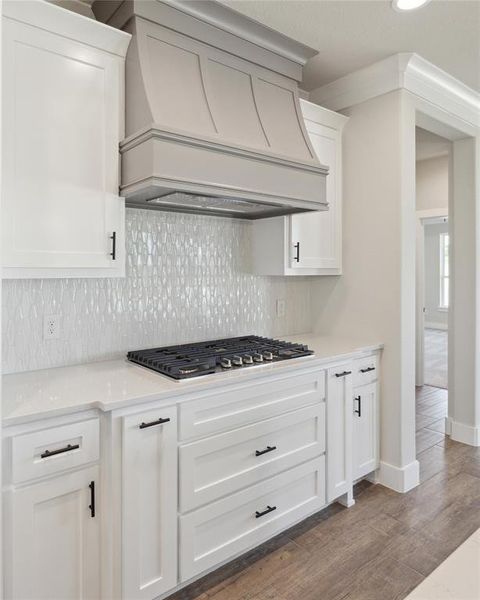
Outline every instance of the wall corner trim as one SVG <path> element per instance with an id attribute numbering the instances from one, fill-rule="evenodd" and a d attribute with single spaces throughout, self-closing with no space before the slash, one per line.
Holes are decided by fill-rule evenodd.
<path id="1" fill-rule="evenodd" d="M 404 467 L 397 467 L 383 461 L 380 464 L 378 479 L 378 483 L 395 491 L 404 494 L 420 484 L 419 473 L 419 463 L 416 459 Z"/>
<path id="2" fill-rule="evenodd" d="M 476 447 L 480 446 L 480 427 L 476 426 L 467 425 L 456 421 L 451 419 L 450 424 L 450 435 L 452 440 Z"/>
<path id="3" fill-rule="evenodd" d="M 397 90 L 406 90 L 480 129 L 480 94 L 454 77 L 415 53 L 399 53 L 333 81 L 310 92 L 309 100 L 336 111 L 342 110 L 379 96 Z"/>

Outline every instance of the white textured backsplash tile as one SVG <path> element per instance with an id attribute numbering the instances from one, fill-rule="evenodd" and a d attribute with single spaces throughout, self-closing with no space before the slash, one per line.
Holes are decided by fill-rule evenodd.
<path id="1" fill-rule="evenodd" d="M 127 275 L 125 279 L 75 279 L 7 280 L 3 282 L 3 372 L 7 373 L 93 361 L 123 356 L 126 350 L 253 333 L 270 336 L 308 331 L 311 327 L 310 284 L 308 278 L 259 277 L 249 273 L 250 223 L 228 219 L 133 209 L 127 209 Z M 60 315 L 60 339 L 44 341 L 43 336 L 43 315 Z M 280 319 L 275 316 L 275 302 L 278 297 L 286 300 L 286 315 Z"/>

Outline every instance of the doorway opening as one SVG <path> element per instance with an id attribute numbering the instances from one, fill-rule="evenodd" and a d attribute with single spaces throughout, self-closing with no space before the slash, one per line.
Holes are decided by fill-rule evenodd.
<path id="1" fill-rule="evenodd" d="M 416 131 L 416 205 L 417 225 L 416 248 L 417 262 L 416 291 L 417 306 L 416 333 L 416 456 L 445 441 L 445 421 L 448 410 L 448 316 L 450 292 L 450 236 L 448 216 L 450 141 L 418 127 Z"/>

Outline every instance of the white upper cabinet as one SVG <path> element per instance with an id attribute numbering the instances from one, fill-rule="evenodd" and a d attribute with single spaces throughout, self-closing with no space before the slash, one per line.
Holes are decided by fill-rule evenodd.
<path id="1" fill-rule="evenodd" d="M 118 144 L 123 135 L 124 101 L 124 61 L 129 35 L 48 3 L 36 1 L 16 2 L 8 1 L 4 3 L 3 34 L 3 165 L 2 224 L 3 276 L 7 278 L 30 277 L 119 276 L 124 275 L 124 200 L 118 196 L 119 174 Z"/>
<path id="2" fill-rule="evenodd" d="M 342 270 L 342 173 L 341 169 L 342 153 L 342 129 L 349 118 L 301 99 L 300 103 L 305 122 L 305 126 L 320 162 L 329 168 L 327 179 L 327 199 L 329 206 L 328 211 L 311 212 L 260 220 L 253 222 L 252 259 L 253 268 L 256 273 L 264 275 L 340 275 Z"/>

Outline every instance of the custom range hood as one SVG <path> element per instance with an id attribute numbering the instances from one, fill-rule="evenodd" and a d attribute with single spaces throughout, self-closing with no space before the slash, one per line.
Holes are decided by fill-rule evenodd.
<path id="1" fill-rule="evenodd" d="M 292 40 L 216 2 L 200 0 L 130 0 L 122 2 L 109 0 L 94 2 L 93 9 L 98 19 L 132 34 L 126 65 L 126 139 L 121 143 L 122 179 L 121 193 L 129 206 L 156 209 L 230 216 L 253 219 L 328 208 L 325 190 L 328 169 L 318 162 L 305 129 L 298 99 L 298 87 L 304 63 L 317 52 Z"/>

